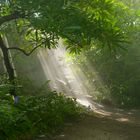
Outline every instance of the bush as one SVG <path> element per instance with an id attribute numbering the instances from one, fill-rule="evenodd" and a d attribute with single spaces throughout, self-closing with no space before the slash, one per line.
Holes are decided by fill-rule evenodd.
<path id="1" fill-rule="evenodd" d="M 47 130 L 48 133 L 52 133 L 57 131 L 64 123 L 65 121 L 72 120 L 76 119 L 80 114 L 81 110 L 79 106 L 77 104 L 76 100 L 75 100 L 71 98 L 66 98 L 63 94 L 54 92 L 51 92 L 45 95 L 33 96 L 26 98 L 25 97 L 23 104 L 20 104 L 19 108 L 21 109 L 19 110 L 24 110 L 24 111 L 33 124 L 34 127 L 37 127 L 38 130 L 45 131 Z"/>
<path id="2" fill-rule="evenodd" d="M 0 118 L 0 140 L 15 140 L 21 135 L 24 133 L 26 133 L 29 129 L 30 131 L 31 126 L 31 122 L 30 121 L 24 113 L 24 112 L 19 111 L 17 108 L 10 104 L 8 103 L 10 102 L 4 101 L 2 103 L 1 101 L 0 108 L 0 115 L 1 113 Z"/>
<path id="3" fill-rule="evenodd" d="M 44 95 L 32 96 L 25 97 L 25 96 L 20 97 L 20 102 L 18 105 L 14 105 L 9 98 L 4 98 L 4 100 L 1 99 L 0 106 L 0 140 L 16 140 L 27 139 L 37 134 L 53 134 L 57 132 L 62 128 L 63 124 L 67 121 L 74 120 L 79 117 L 80 114 L 82 110 L 74 99 L 65 97 L 62 93 L 51 92 Z"/>

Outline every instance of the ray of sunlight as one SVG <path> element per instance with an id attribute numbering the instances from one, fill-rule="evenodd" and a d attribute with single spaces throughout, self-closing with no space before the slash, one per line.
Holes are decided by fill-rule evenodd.
<path id="1" fill-rule="evenodd" d="M 69 61 L 66 61 L 66 50 L 62 42 L 63 41 L 59 41 L 59 47 L 55 49 L 47 50 L 49 49 L 43 49 L 39 51 L 38 56 L 47 80 L 50 80 L 50 86 L 52 90 L 57 90 L 55 91 L 66 93 L 66 95 L 76 98 L 79 103 L 85 106 L 90 107 L 88 106 L 93 107 L 92 97 L 93 98 L 94 96 L 94 94 L 90 95 L 89 94 L 90 90 L 88 88 L 85 84 L 85 81 L 87 81 L 87 78 L 82 70 L 79 70 L 77 65 Z M 87 68 L 94 72 L 94 68 L 90 66 L 90 64 L 89 65 L 88 63 Z M 98 105 L 94 103 L 94 109 L 96 105 L 97 106 Z M 100 106 L 99 104 L 98 107 L 102 108 L 101 104 Z M 78 71 L 74 70 L 77 69 L 78 69 Z M 96 78 L 97 80 L 97 75 Z"/>

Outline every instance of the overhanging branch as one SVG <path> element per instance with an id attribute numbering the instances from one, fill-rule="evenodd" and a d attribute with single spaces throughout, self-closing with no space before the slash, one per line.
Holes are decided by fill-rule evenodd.
<path id="1" fill-rule="evenodd" d="M 32 54 L 36 49 L 40 47 L 47 42 L 45 41 L 41 43 L 37 45 L 36 44 L 36 48 L 35 46 L 30 52 L 27 52 L 23 49 L 16 47 L 10 47 L 6 49 L 8 50 L 17 50 L 21 52 L 25 55 L 28 56 Z"/>
<path id="2" fill-rule="evenodd" d="M 17 50 L 23 53 L 24 55 L 29 56 L 38 48 L 43 44 L 41 44 L 39 45 L 34 48 L 29 52 L 27 52 L 23 49 L 16 47 L 6 48 L 9 50 Z"/>
<path id="3" fill-rule="evenodd" d="M 8 22 L 15 19 L 23 18 L 27 17 L 23 14 L 21 14 L 17 12 L 14 13 L 9 15 L 8 15 L 0 17 L 0 27 L 3 23 Z"/>

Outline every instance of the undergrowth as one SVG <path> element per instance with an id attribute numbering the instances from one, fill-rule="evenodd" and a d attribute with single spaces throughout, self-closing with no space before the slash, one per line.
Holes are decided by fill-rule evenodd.
<path id="1" fill-rule="evenodd" d="M 58 93 L 54 91 L 55 92 L 51 92 L 41 95 L 42 94 L 35 96 L 20 96 L 20 100 L 18 104 L 14 105 L 10 95 L 0 95 L 0 140 L 26 140 L 33 139 L 34 136 L 43 134 L 48 135 L 55 134 L 60 131 L 65 122 L 70 121 L 77 119 L 80 115 L 83 109 L 78 105 L 75 99 L 69 98 L 68 98 L 61 93 Z"/>

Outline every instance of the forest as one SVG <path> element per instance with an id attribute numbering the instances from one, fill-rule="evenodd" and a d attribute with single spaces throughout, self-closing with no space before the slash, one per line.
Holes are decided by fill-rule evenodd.
<path id="1" fill-rule="evenodd" d="M 140 0 L 0 0 L 0 140 L 132 140 L 140 140 L 140 48 Z"/>

